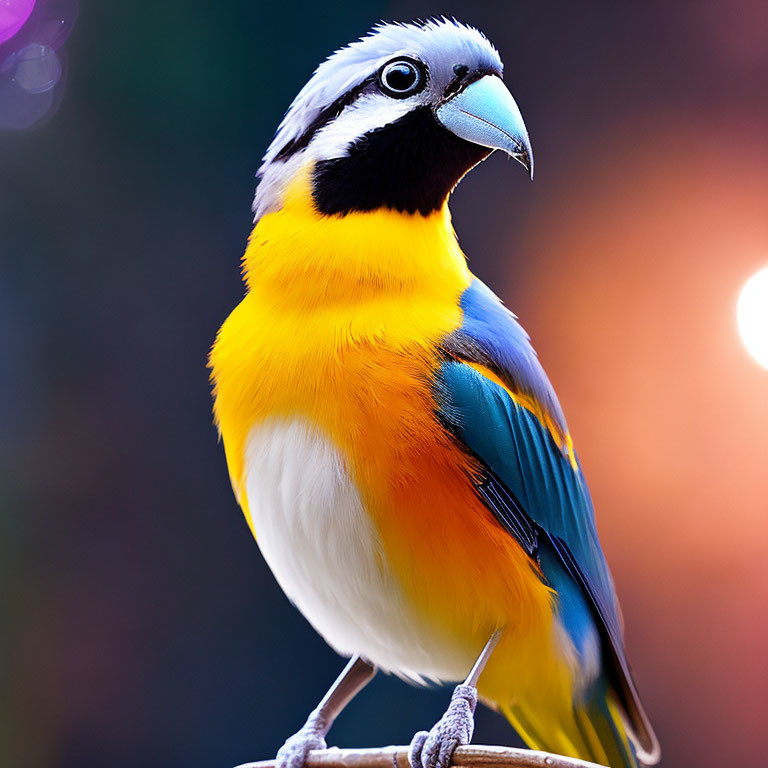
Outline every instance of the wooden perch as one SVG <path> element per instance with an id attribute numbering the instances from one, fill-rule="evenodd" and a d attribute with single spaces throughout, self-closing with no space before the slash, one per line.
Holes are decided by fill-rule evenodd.
<path id="1" fill-rule="evenodd" d="M 455 768 L 605 768 L 594 763 L 532 750 L 492 746 L 460 746 L 455 751 L 451 765 Z M 410 768 L 407 746 L 391 746 L 382 748 L 348 749 L 332 748 L 310 752 L 305 764 L 306 768 Z M 237 768 L 275 768 L 275 759 L 243 764 Z"/>

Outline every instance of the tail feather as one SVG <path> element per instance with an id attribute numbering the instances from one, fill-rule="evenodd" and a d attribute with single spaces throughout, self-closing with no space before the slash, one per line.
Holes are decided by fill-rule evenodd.
<path id="1" fill-rule="evenodd" d="M 555 714 L 549 708 L 538 710 L 526 704 L 518 704 L 500 707 L 502 712 L 515 728 L 526 743 L 532 748 L 589 761 L 613 768 L 639 768 L 640 764 L 637 759 L 635 751 L 629 740 L 618 709 L 606 693 L 595 693 L 586 701 L 576 704 L 564 711 Z"/>

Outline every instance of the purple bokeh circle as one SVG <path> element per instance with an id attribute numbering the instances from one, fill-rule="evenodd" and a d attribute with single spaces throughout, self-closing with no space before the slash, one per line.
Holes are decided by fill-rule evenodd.
<path id="1" fill-rule="evenodd" d="M 35 5 L 36 0 L 0 0 L 0 44 L 1 44 L 12 38 L 21 28 L 29 17 Z"/>

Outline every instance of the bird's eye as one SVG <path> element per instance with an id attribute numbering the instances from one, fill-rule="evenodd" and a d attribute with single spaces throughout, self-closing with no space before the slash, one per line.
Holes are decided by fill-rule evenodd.
<path id="1" fill-rule="evenodd" d="M 426 73 L 423 65 L 415 60 L 402 58 L 392 61 L 383 66 L 379 74 L 379 83 L 382 91 L 389 96 L 396 98 L 404 98 L 419 92 L 425 87 L 427 79 Z"/>

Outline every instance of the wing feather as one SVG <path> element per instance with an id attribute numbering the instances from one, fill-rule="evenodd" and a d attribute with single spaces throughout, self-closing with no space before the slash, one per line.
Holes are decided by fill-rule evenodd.
<path id="1" fill-rule="evenodd" d="M 437 376 L 436 389 L 439 418 L 460 444 L 478 462 L 479 476 L 475 479 L 477 493 L 501 524 L 540 565 L 546 560 L 539 556 L 543 545 L 554 554 L 565 573 L 585 597 L 601 639 L 604 672 L 625 715 L 628 729 L 644 759 L 651 764 L 659 753 L 658 742 L 641 705 L 624 650 L 620 614 L 611 575 L 599 543 L 590 493 L 573 451 L 565 420 L 554 392 L 524 332 L 514 317 L 483 284 L 475 280 L 462 297 L 464 320 L 462 328 L 443 342 L 446 359 Z"/>

